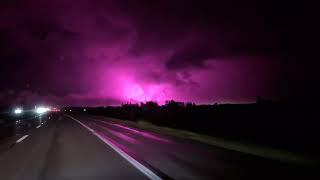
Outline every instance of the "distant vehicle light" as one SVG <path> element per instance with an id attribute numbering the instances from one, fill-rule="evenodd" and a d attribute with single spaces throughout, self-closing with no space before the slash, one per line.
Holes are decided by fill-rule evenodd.
<path id="1" fill-rule="evenodd" d="M 71 109 L 70 112 L 72 111 Z"/>
<path id="2" fill-rule="evenodd" d="M 52 108 L 51 111 L 54 112 L 60 112 L 60 109 L 58 108 Z"/>
<path id="3" fill-rule="evenodd" d="M 22 108 L 17 108 L 14 110 L 14 114 L 21 114 L 23 112 Z"/>
<path id="4" fill-rule="evenodd" d="M 45 113 L 51 110 L 49 109 L 51 108 L 43 107 L 38 107 L 37 109 L 36 107 L 36 111 L 35 109 L 36 113 L 41 114 Z"/>
<path id="5" fill-rule="evenodd" d="M 86 111 L 86 109 L 83 109 L 83 111 Z"/>

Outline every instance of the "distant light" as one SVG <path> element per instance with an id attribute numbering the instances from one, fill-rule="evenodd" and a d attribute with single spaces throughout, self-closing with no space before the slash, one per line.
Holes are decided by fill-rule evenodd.
<path id="1" fill-rule="evenodd" d="M 73 110 L 68 110 L 71 112 Z"/>
<path id="2" fill-rule="evenodd" d="M 60 112 L 60 109 L 55 107 L 50 110 L 53 112 Z"/>
<path id="3" fill-rule="evenodd" d="M 51 108 L 43 107 L 39 107 L 37 108 L 36 109 L 36 113 L 41 114 L 45 113 L 51 110 L 49 109 Z"/>
<path id="4" fill-rule="evenodd" d="M 86 111 L 86 109 L 83 109 L 83 111 Z"/>
<path id="5" fill-rule="evenodd" d="M 17 108 L 14 110 L 14 114 L 21 114 L 23 112 L 22 108 Z"/>

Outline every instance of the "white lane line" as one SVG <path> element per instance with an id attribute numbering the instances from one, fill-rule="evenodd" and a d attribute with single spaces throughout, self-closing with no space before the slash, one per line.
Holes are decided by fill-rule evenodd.
<path id="1" fill-rule="evenodd" d="M 17 140 L 16 143 L 19 143 L 28 137 L 30 135 L 24 135 L 24 136 Z"/>
<path id="2" fill-rule="evenodd" d="M 69 115 L 65 115 L 68 117 L 74 120 L 90 131 L 101 140 L 108 145 L 119 154 L 129 162 L 135 167 L 149 178 L 149 179 L 154 180 L 162 180 L 162 178 L 157 175 L 149 169 L 137 161 L 129 155 L 127 154 L 111 142 L 104 138 L 89 127 L 83 123 L 73 117 Z"/>
<path id="3" fill-rule="evenodd" d="M 42 126 L 40 125 L 39 125 L 35 128 L 40 128 Z"/>

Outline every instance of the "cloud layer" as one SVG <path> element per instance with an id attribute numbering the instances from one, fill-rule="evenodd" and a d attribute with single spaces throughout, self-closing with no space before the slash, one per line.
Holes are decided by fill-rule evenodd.
<path id="1" fill-rule="evenodd" d="M 292 88 L 299 90 L 300 84 L 295 82 L 298 60 L 292 58 L 293 47 L 287 45 L 291 35 L 278 30 L 292 27 L 289 21 L 281 27 L 274 26 L 278 18 L 288 18 L 280 15 L 276 19 L 268 13 L 268 7 L 250 1 L 239 3 L 235 1 L 222 2 L 202 1 L 161 1 L 157 2 L 143 1 L 133 1 L 65 0 L 50 1 L 26 0 L 1 2 L 0 25 L 1 84 L 5 86 L 0 91 L 2 103 L 29 103 L 42 102 L 66 105 L 79 105 L 118 104 L 129 101 L 134 102 L 153 100 L 163 104 L 166 100 L 193 101 L 197 103 L 231 102 L 254 102 L 256 95 L 279 100 L 288 96 L 287 91 Z M 7 93 L 14 92 L 15 97 Z"/>

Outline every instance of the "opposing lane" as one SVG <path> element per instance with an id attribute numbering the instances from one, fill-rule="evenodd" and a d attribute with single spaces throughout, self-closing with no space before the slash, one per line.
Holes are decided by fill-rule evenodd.
<path id="1" fill-rule="evenodd" d="M 69 118 L 61 117 L 47 123 L 47 125 L 33 130 L 28 138 L 4 152 L 0 156 L 0 179 L 31 179 L 75 179 L 79 180 L 86 179 L 149 179 L 108 146 L 98 139 L 91 133 Z"/>

